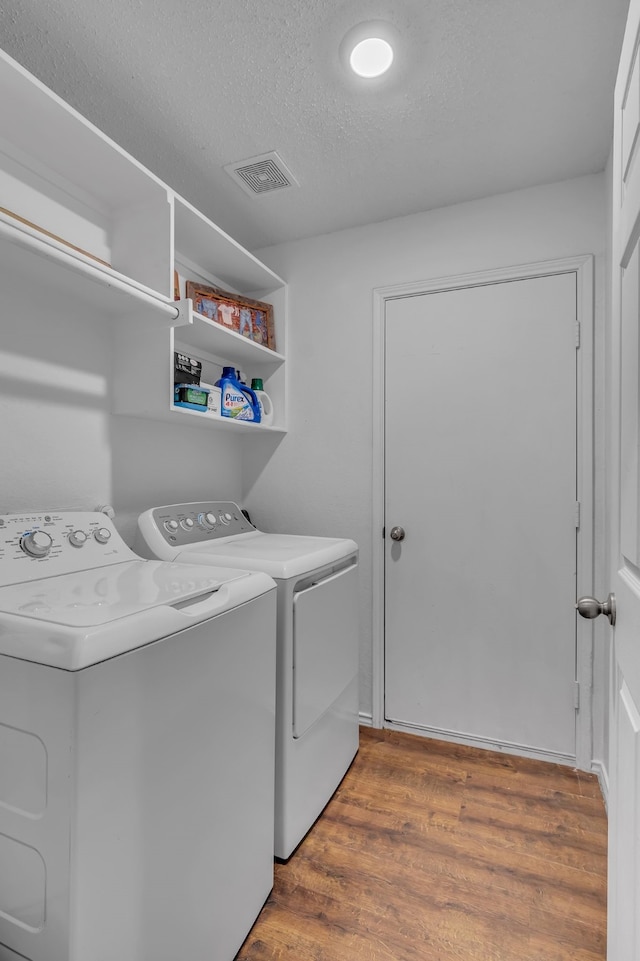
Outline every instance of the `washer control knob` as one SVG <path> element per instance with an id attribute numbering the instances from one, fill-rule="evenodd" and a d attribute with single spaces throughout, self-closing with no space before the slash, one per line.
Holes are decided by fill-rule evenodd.
<path id="1" fill-rule="evenodd" d="M 87 540 L 87 536 L 85 532 L 81 530 L 75 530 L 70 533 L 68 539 L 70 544 L 75 547 L 79 548 L 83 547 Z"/>
<path id="2" fill-rule="evenodd" d="M 177 531 L 178 527 L 178 522 L 174 520 L 168 520 L 164 522 L 164 526 L 167 531 L 171 533 Z"/>
<path id="3" fill-rule="evenodd" d="M 111 537 L 111 533 L 109 529 L 105 528 L 100 528 L 94 532 L 94 537 L 96 541 L 100 544 L 104 545 L 109 541 Z"/>
<path id="4" fill-rule="evenodd" d="M 215 526 L 217 519 L 214 513 L 210 512 L 207 512 L 204 517 L 206 523 L 212 527 Z"/>
<path id="5" fill-rule="evenodd" d="M 30 556 L 37 558 L 44 557 L 49 553 L 53 543 L 52 537 L 46 532 L 39 530 L 35 530 L 26 534 L 21 538 L 20 545 L 23 551 Z"/>
<path id="6" fill-rule="evenodd" d="M 194 521 L 190 516 L 181 520 L 180 525 L 183 529 L 187 530 L 191 530 L 194 526 Z"/>

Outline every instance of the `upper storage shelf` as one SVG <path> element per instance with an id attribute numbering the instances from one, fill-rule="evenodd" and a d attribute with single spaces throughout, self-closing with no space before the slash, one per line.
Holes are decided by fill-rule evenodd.
<path id="1" fill-rule="evenodd" d="M 152 198 L 157 188 L 166 190 L 160 182 L 72 108 L 9 57 L 0 54 L 0 88 L 7 92 L 0 99 L 0 128 L 10 144 L 26 158 L 36 159 L 46 157 L 47 172 L 56 174 L 105 207 L 132 205 Z"/>
<path id="2" fill-rule="evenodd" d="M 272 290 L 283 286 L 283 280 L 242 247 L 232 238 L 182 198 L 175 195 L 175 256 L 178 264 L 199 270 L 203 278 L 209 277 L 214 278 L 222 285 L 239 293 L 249 294 L 257 291 Z"/>
<path id="3" fill-rule="evenodd" d="M 218 358 L 222 362 L 245 368 L 275 369 L 284 362 L 286 329 L 286 285 L 282 279 L 232 238 L 181 197 L 174 195 L 174 265 L 179 277 L 181 296 L 186 296 L 186 281 L 190 280 L 270 303 L 274 308 L 275 340 L 276 349 L 272 350 L 194 312 L 192 322 L 187 326 L 175 326 L 175 341 L 201 356 Z"/>
<path id="4" fill-rule="evenodd" d="M 69 257 L 80 254 L 166 299 L 171 295 L 171 206 L 167 187 L 19 65 L 0 52 L 0 132 L 0 207 L 17 217 L 16 224 L 25 222 L 43 231 L 43 237 L 56 238 L 61 247 L 68 245 Z"/>

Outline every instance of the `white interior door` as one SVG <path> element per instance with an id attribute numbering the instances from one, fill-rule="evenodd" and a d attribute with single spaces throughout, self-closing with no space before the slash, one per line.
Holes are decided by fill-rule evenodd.
<path id="1" fill-rule="evenodd" d="M 576 272 L 570 272 L 387 300 L 385 322 L 385 717 L 389 723 L 570 759 L 575 759 L 576 580 Z M 390 531 L 396 524 L 407 532 L 403 541 L 392 541 Z"/>
<path id="2" fill-rule="evenodd" d="M 640 131 L 640 71 L 638 45 L 640 38 L 640 0 L 631 0 L 615 96 L 613 167 L 611 398 L 610 502 L 609 507 L 611 579 L 601 592 L 614 591 L 618 605 L 612 652 L 609 778 L 609 961 L 636 961 L 640 956 L 640 471 L 639 374 L 640 250 L 637 238 L 640 232 L 640 161 L 638 155 L 638 138 Z"/>

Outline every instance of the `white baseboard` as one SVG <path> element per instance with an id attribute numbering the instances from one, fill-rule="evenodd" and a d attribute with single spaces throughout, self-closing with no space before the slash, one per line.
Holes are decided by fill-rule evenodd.
<path id="1" fill-rule="evenodd" d="M 602 761 L 592 761 L 591 768 L 592 772 L 597 775 L 606 810 L 608 814 L 609 786 L 608 772 Z"/>
<path id="2" fill-rule="evenodd" d="M 576 757 L 538 750 L 525 745 L 488 740 L 458 732 L 413 726 L 405 723 L 391 722 L 385 722 L 384 726 L 388 729 L 436 739 L 511 755 L 526 757 L 576 768 Z"/>

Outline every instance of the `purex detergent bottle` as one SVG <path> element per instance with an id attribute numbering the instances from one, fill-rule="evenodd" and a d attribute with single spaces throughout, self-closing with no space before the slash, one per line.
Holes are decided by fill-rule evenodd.
<path id="1" fill-rule="evenodd" d="M 255 391 L 243 384 L 237 379 L 234 367 L 224 366 L 222 376 L 215 384 L 221 388 L 221 405 L 220 412 L 222 416 L 256 423 L 260 423 L 260 406 Z"/>

